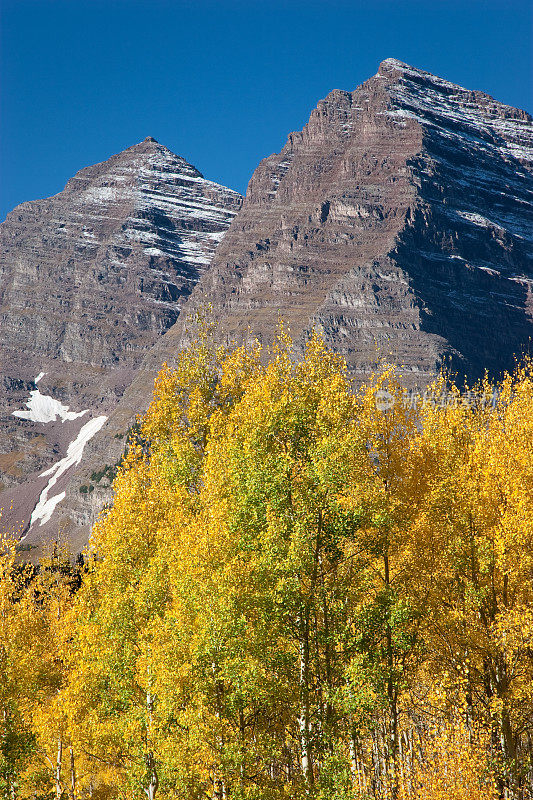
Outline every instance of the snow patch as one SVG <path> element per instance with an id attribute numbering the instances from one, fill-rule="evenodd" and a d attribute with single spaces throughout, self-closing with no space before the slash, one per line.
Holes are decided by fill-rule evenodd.
<path id="1" fill-rule="evenodd" d="M 391 88 L 391 98 L 395 107 L 388 110 L 388 116 L 400 120 L 407 118 L 414 119 L 428 127 L 438 131 L 439 135 L 454 141 L 465 140 L 478 149 L 503 155 L 510 158 L 531 164 L 533 160 L 532 124 L 530 118 L 521 118 L 519 111 L 496 101 L 482 93 L 474 93 L 428 73 L 408 67 L 392 60 L 387 60 L 389 64 L 400 71 L 399 79 Z M 424 79 L 422 84 L 409 78 L 415 77 Z"/>
<path id="2" fill-rule="evenodd" d="M 66 456 L 40 475 L 43 477 L 51 477 L 41 494 L 31 516 L 30 529 L 38 519 L 41 526 L 49 521 L 56 507 L 65 497 L 65 491 L 51 497 L 48 496 L 51 490 L 63 474 L 70 468 L 80 463 L 85 445 L 102 427 L 107 420 L 107 416 L 103 415 L 88 421 L 80 430 L 76 438 L 69 444 Z"/>
<path id="3" fill-rule="evenodd" d="M 459 216 L 475 225 L 482 227 L 489 228 L 502 228 L 498 224 L 477 213 L 470 212 L 457 210 L 456 212 Z"/>
<path id="4" fill-rule="evenodd" d="M 79 412 L 75 412 L 69 411 L 69 406 L 63 404 L 56 399 L 50 396 L 41 394 L 38 388 L 30 392 L 30 398 L 25 404 L 27 408 L 13 411 L 12 415 L 17 417 L 35 422 L 45 423 L 54 422 L 59 417 L 64 422 L 68 420 L 74 420 L 89 412 L 86 410 Z M 41 372 L 36 378 L 34 382 L 36 384 L 44 377 L 45 373 Z"/>
<path id="5" fill-rule="evenodd" d="M 36 519 L 40 519 L 40 525 L 42 525 L 49 521 L 57 505 L 66 497 L 66 492 L 64 491 L 48 499 L 42 499 L 42 494 L 37 506 L 32 514 L 30 527 Z M 39 507 L 38 516 L 34 515 Z"/>
<path id="6" fill-rule="evenodd" d="M 99 186 L 95 186 L 88 189 L 79 196 L 78 204 L 86 204 L 105 205 L 114 202 L 118 202 L 124 200 L 131 200 L 135 197 L 135 193 L 128 187 Z"/>

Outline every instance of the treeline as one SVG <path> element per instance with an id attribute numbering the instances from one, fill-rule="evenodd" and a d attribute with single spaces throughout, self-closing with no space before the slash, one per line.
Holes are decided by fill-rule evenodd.
<path id="1" fill-rule="evenodd" d="M 422 403 L 406 402 L 394 369 L 383 369 L 366 387 L 354 392 L 343 362 L 314 335 L 300 359 L 283 329 L 267 358 L 257 345 L 228 350 L 216 345 L 206 323 L 175 369 L 163 368 L 156 382 L 154 399 L 116 479 L 114 505 L 95 527 L 79 588 L 74 573 L 57 553 L 35 573 L 16 565 L 13 549 L 5 544 L 0 589 L 1 772 L 4 794 L 10 798 L 173 798 L 181 800 L 273 800 L 307 798 L 326 800 L 481 800 L 531 797 L 533 737 L 533 372 L 529 364 L 496 386 L 487 382 L 465 395 L 439 380 Z"/>

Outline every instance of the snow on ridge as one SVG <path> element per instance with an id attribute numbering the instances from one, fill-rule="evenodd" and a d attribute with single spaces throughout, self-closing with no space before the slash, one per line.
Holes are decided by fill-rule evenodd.
<path id="1" fill-rule="evenodd" d="M 516 215 L 507 214 L 495 209 L 491 210 L 491 219 L 475 211 L 457 209 L 450 209 L 446 212 L 454 216 L 459 216 L 462 220 L 482 228 L 493 229 L 501 233 L 505 232 L 526 242 L 533 242 L 533 229 L 528 219 L 523 219 Z"/>
<path id="2" fill-rule="evenodd" d="M 206 198 L 199 198 L 195 195 L 189 195 L 185 193 L 175 194 L 156 192 L 151 188 L 142 187 L 138 203 L 139 210 L 156 208 L 178 218 L 182 216 L 191 216 L 208 221 L 216 222 L 221 225 L 228 226 L 231 219 L 237 213 L 233 210 L 224 208 L 222 205 L 208 202 L 200 202 Z"/>
<path id="3" fill-rule="evenodd" d="M 231 221 L 237 212 L 232 208 L 225 208 L 224 203 L 227 198 L 239 197 L 239 193 L 205 179 L 188 163 L 167 150 L 155 152 L 141 165 L 135 178 L 135 200 L 133 209 L 122 229 L 115 234 L 114 239 L 118 241 L 125 239 L 129 242 L 135 241 L 142 246 L 146 255 L 175 258 L 188 261 L 193 265 L 205 266 L 210 263 L 216 246 L 222 238 Z M 171 223 L 166 231 L 151 222 L 153 212 L 165 215 Z M 205 231 L 186 227 L 192 223 L 196 227 L 198 222 L 209 229 Z"/>
<path id="4" fill-rule="evenodd" d="M 173 204 L 180 205 L 180 198 L 188 197 L 205 202 L 204 208 L 209 211 L 218 210 L 222 212 L 220 222 L 228 224 L 227 220 L 223 218 L 224 212 L 232 214 L 230 209 L 224 210 L 224 198 L 240 196 L 238 192 L 215 182 L 206 179 L 189 163 L 165 148 L 162 152 L 158 150 L 143 157 L 129 157 L 118 163 L 113 163 L 110 170 L 101 177 L 100 185 L 90 185 L 84 188 L 74 202 L 78 206 L 88 206 L 108 208 L 114 204 L 126 201 L 134 204 L 134 208 L 146 202 L 146 194 L 161 194 L 168 211 Z M 76 174 L 75 179 L 81 179 Z"/>
<path id="5" fill-rule="evenodd" d="M 218 190 L 223 193 L 240 196 L 240 193 L 223 185 L 205 178 L 191 165 L 183 158 L 174 154 L 166 148 L 164 153 L 154 153 L 149 160 L 149 166 L 143 165 L 140 171 L 141 176 L 147 178 L 152 182 L 155 176 L 159 175 L 161 180 L 167 184 L 170 180 L 176 180 L 189 182 L 204 186 L 212 190 Z"/>
<path id="6" fill-rule="evenodd" d="M 444 135 L 448 134 L 455 138 L 468 140 L 475 146 L 494 151 L 531 163 L 533 162 L 533 124 L 530 119 L 522 118 L 517 112 L 513 117 L 507 114 L 516 110 L 486 96 L 484 101 L 479 103 L 472 100 L 471 92 L 460 87 L 451 95 L 449 91 L 441 92 L 441 84 L 434 81 L 428 85 L 420 85 L 404 77 L 402 72 L 402 78 L 389 90 L 394 106 L 387 111 L 388 115 L 394 118 L 412 118 L 425 125 L 438 130 Z"/>
<path id="7" fill-rule="evenodd" d="M 141 141 L 141 147 L 135 145 L 100 165 L 94 177 L 90 170 L 75 175 L 69 189 L 74 190 L 69 211 L 75 224 L 82 223 L 83 227 L 76 235 L 76 247 L 91 253 L 101 246 L 110 243 L 114 246 L 129 248 L 124 253 L 106 253 L 114 266 L 122 266 L 131 253 L 141 248 L 146 257 L 189 263 L 191 275 L 211 262 L 216 248 L 236 214 L 241 197 L 240 193 L 203 177 L 199 171 L 185 160 L 158 143 L 148 148 Z M 60 415 L 50 408 L 44 413 L 42 400 L 36 395 L 28 409 L 17 411 L 16 416 L 37 421 L 50 421 Z M 58 235 L 68 237 L 71 231 L 60 218 Z M 103 224 L 105 239 L 99 234 Z"/>
<path id="8" fill-rule="evenodd" d="M 44 423 L 55 422 L 59 416 L 63 422 L 74 420 L 88 413 L 88 409 L 80 412 L 75 412 L 69 411 L 69 406 L 63 404 L 56 399 L 50 396 L 41 394 L 39 388 L 30 392 L 30 397 L 25 404 L 27 408 L 13 411 L 11 415 L 34 422 Z M 34 383 L 37 384 L 46 373 L 42 372 L 35 378 Z"/>
<path id="9" fill-rule="evenodd" d="M 124 186 L 92 186 L 82 192 L 77 201 L 78 205 L 92 204 L 97 205 L 105 205 L 116 202 L 126 200 L 131 201 L 134 197 L 136 192 L 126 185 Z"/>
<path id="10" fill-rule="evenodd" d="M 158 164 L 156 161 L 150 168 L 146 167 L 141 168 L 139 172 L 140 176 L 151 183 L 152 183 L 157 176 L 163 183 L 180 182 L 195 184 L 214 190 L 218 190 L 222 193 L 238 196 L 241 194 L 237 191 L 200 176 L 192 175 L 185 172 L 177 171 L 166 168 L 166 164 Z"/>
<path id="11" fill-rule="evenodd" d="M 102 427 L 107 420 L 107 416 L 103 415 L 94 418 L 83 425 L 75 439 L 69 444 L 66 456 L 40 475 L 40 477 L 51 477 L 41 493 L 38 501 L 32 513 L 30 521 L 30 529 L 38 519 L 41 526 L 49 521 L 57 506 L 66 496 L 65 491 L 51 497 L 48 497 L 50 491 L 64 473 L 73 466 L 79 464 L 82 458 L 85 445 Z"/>
<path id="12" fill-rule="evenodd" d="M 503 230 L 502 226 L 495 222 L 477 213 L 468 211 L 458 210 L 455 213 L 464 219 L 478 226 L 488 228 L 495 228 Z"/>
<path id="13" fill-rule="evenodd" d="M 384 60 L 380 66 L 385 65 L 391 67 L 408 76 L 415 76 L 447 89 L 453 89 L 462 91 L 466 91 L 461 85 L 451 82 L 432 73 L 412 66 L 397 59 L 389 58 Z"/>
<path id="14" fill-rule="evenodd" d="M 416 69 L 395 59 L 388 59 L 382 63 L 388 76 L 393 68 L 393 80 L 388 89 L 392 103 L 386 114 L 403 126 L 403 120 L 410 118 L 434 129 L 442 135 L 457 139 L 466 139 L 471 146 L 479 148 L 525 162 L 529 165 L 533 164 L 533 121 L 526 112 L 507 105 L 478 90 L 470 90 L 422 70 Z"/>

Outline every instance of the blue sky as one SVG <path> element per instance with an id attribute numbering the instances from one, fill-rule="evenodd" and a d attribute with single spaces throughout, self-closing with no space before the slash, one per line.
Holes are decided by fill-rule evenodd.
<path id="1" fill-rule="evenodd" d="M 78 169 L 101 160 L 151 135 L 195 165 L 205 176 L 243 192 L 259 160 L 282 147 L 289 131 L 301 129 L 318 100 L 334 88 L 351 89 L 376 72 L 379 62 L 388 56 L 398 58 L 472 88 L 479 88 L 510 104 L 531 110 L 532 16 L 530 0 L 366 0 L 315 2 L 311 0 L 11 0 L 0 0 L 0 219 L 18 203 L 55 194 Z"/>

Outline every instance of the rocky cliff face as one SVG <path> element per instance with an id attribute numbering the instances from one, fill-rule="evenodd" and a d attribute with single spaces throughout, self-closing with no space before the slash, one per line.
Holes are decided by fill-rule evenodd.
<path id="1" fill-rule="evenodd" d="M 513 357 L 527 347 L 532 334 L 533 240 L 533 124 L 529 114 L 498 102 L 479 91 L 471 91 L 390 58 L 380 65 L 378 73 L 353 92 L 333 91 L 317 106 L 303 131 L 291 134 L 282 152 L 264 159 L 251 178 L 243 208 L 191 298 L 191 304 L 211 300 L 226 333 L 242 338 L 250 333 L 270 342 L 279 314 L 289 322 L 294 336 L 303 337 L 313 325 L 322 327 L 327 343 L 344 355 L 356 377 L 363 378 L 381 357 L 402 365 L 406 383 L 422 385 L 446 359 L 461 376 L 478 377 L 487 367 L 493 374 L 513 366 Z"/>
<path id="2" fill-rule="evenodd" d="M 251 335 L 270 343 L 280 316 L 289 322 L 295 339 L 302 341 L 313 325 L 321 327 L 328 344 L 345 356 L 356 379 L 363 380 L 382 358 L 402 365 L 404 383 L 421 388 L 445 360 L 460 376 L 477 377 L 487 368 L 494 374 L 514 365 L 514 356 L 528 348 L 532 333 L 533 239 L 533 123 L 527 113 L 499 103 L 481 92 L 468 90 L 389 58 L 381 64 L 377 74 L 353 92 L 335 91 L 318 104 L 303 132 L 291 134 L 283 151 L 262 161 L 251 179 L 244 204 L 187 304 L 188 310 L 211 301 L 223 335 L 244 339 Z M 87 481 L 97 464 L 112 463 L 119 451 L 114 436 L 122 436 L 135 411 L 146 404 L 155 371 L 163 361 L 172 362 L 186 338 L 181 319 L 152 347 L 107 424 L 114 437 L 96 436 L 90 445 L 85 470 L 77 474 L 78 482 Z M 64 501 L 77 525 L 88 530 L 91 508 L 73 485 Z"/>
<path id="3" fill-rule="evenodd" d="M 241 202 L 237 195 L 203 181 L 196 172 L 150 140 L 137 146 L 154 166 L 136 168 L 128 179 L 114 167 L 118 180 L 82 174 L 75 198 L 90 193 L 81 221 L 94 202 L 115 203 L 120 224 L 66 222 L 64 252 L 84 253 L 88 232 L 102 244 L 82 263 L 74 253 L 57 261 L 55 230 L 38 220 L 20 247 L 11 248 L 4 284 L 17 300 L 3 301 L 12 328 L 11 371 L 6 372 L 11 408 L 22 409 L 31 389 L 36 407 L 45 407 L 44 390 L 76 412 L 88 408 L 87 417 L 70 419 L 68 407 L 56 415 L 57 450 L 64 460 L 50 477 L 36 471 L 50 457 L 40 429 L 33 429 L 19 456 L 26 471 L 33 465 L 33 481 L 49 482 L 67 465 L 47 495 L 37 482 L 37 518 L 24 540 L 30 547 L 62 530 L 75 550 L 86 540 L 92 519 L 110 495 L 99 475 L 120 456 L 126 429 L 149 401 L 155 373 L 164 361 L 172 362 L 186 339 L 177 305 L 191 291 L 187 311 L 211 301 L 223 334 L 242 340 L 254 335 L 268 344 L 281 316 L 289 323 L 294 338 L 301 342 L 313 326 L 320 326 L 329 345 L 344 355 L 356 379 L 363 380 L 382 358 L 401 365 L 406 385 L 423 386 L 444 361 L 471 380 L 487 369 L 494 374 L 513 366 L 515 356 L 528 349 L 533 330 L 533 121 L 528 114 L 389 58 L 380 65 L 378 73 L 352 92 L 335 91 L 317 105 L 303 131 L 291 134 L 281 153 L 265 158 L 252 176 L 244 203 L 207 268 L 208 257 Z M 31 295 L 41 269 L 49 274 L 43 312 Z M 21 223 L 34 204 L 24 204 L 5 228 L 23 233 Z M 40 358 L 17 362 L 18 351 L 28 339 Z M 19 468 L 17 445 L 3 457 L 12 473 Z M 23 423 L 9 433 L 12 442 L 24 434 Z M 90 374 L 80 395 L 73 391 L 85 374 Z M 89 436 L 78 466 L 79 440 Z M 100 430 L 83 429 L 108 416 Z M 100 254 L 107 269 L 92 270 Z M 76 278 L 70 277 L 76 263 L 85 265 Z M 89 290 L 82 292 L 81 273 L 87 276 Z M 54 364 L 60 377 L 47 384 Z M 95 220 L 114 214 L 97 210 Z M 183 189 L 200 193 L 183 197 Z M 47 373 L 35 386 L 35 375 Z M 86 398 L 74 406 L 73 396 Z M 89 304 L 98 296 L 97 311 Z M 20 255 L 22 267 L 12 267 Z M 94 484 L 92 493 L 79 492 Z"/>
<path id="4" fill-rule="evenodd" d="M 0 488 L 13 490 L 0 493 L 0 506 L 4 506 L 4 522 L 22 521 L 24 530 L 46 527 L 61 500 L 57 501 L 87 442 L 99 431 L 134 376 L 148 348 L 177 321 L 183 303 L 203 273 L 242 202 L 239 194 L 205 179 L 192 165 L 149 138 L 100 164 L 81 170 L 58 196 L 23 204 L 10 213 L 0 228 Z"/>

